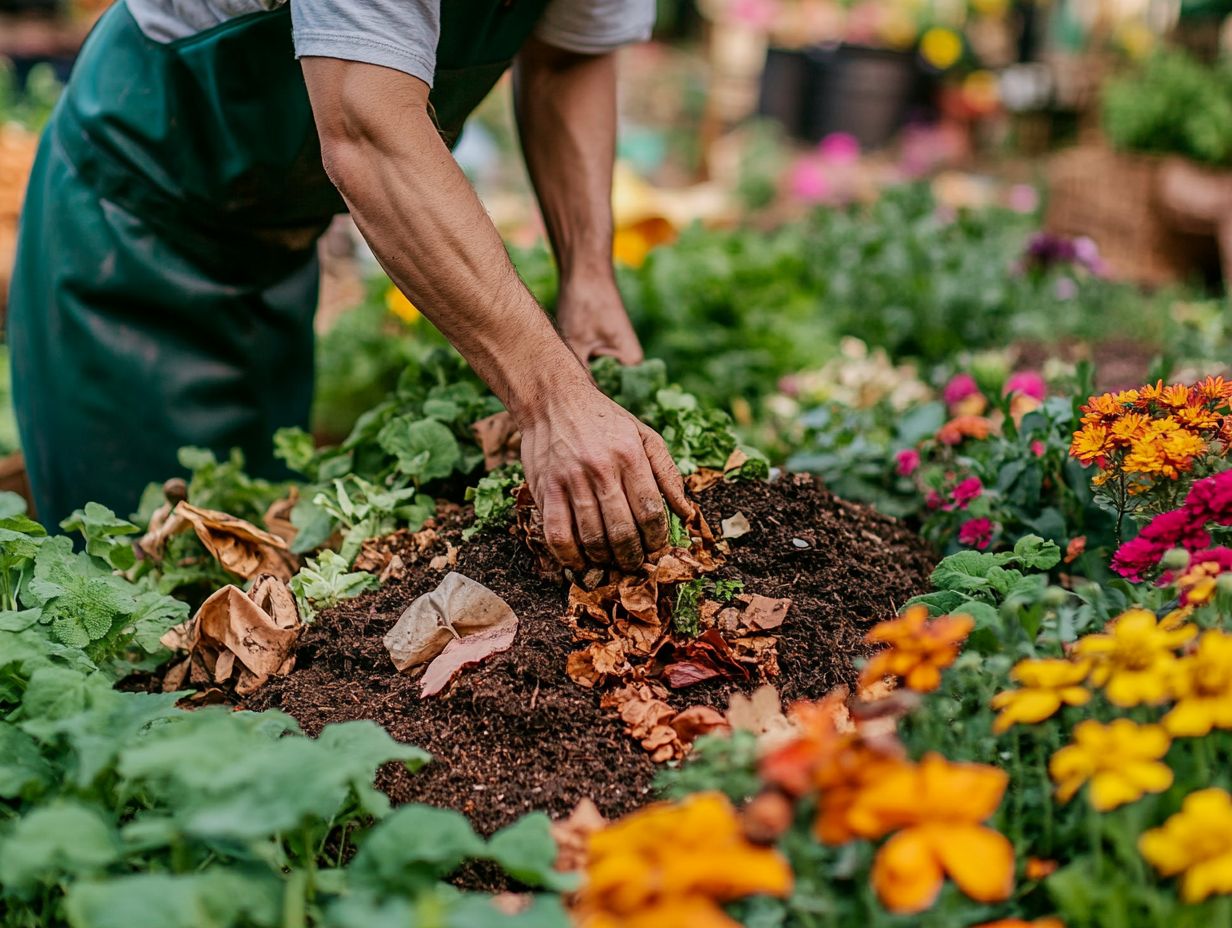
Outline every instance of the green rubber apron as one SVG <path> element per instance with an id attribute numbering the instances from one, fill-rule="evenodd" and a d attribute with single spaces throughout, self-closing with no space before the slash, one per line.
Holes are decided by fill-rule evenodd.
<path id="1" fill-rule="evenodd" d="M 180 473 L 175 453 L 184 444 L 208 448 L 221 455 L 240 447 L 254 475 L 284 476 L 272 455 L 271 436 L 278 427 L 308 424 L 313 378 L 313 318 L 319 281 L 315 242 L 343 203 L 325 174 L 302 73 L 293 53 L 289 7 L 244 16 L 172 44 L 149 40 L 121 1 L 103 16 L 85 45 L 40 146 L 25 202 L 7 315 L 19 427 L 37 512 L 51 526 L 89 500 L 101 502 L 122 514 L 132 512 L 145 485 Z M 547 0 L 444 0 L 431 108 L 443 138 L 452 146 L 466 118 L 490 91 L 532 31 Z"/>

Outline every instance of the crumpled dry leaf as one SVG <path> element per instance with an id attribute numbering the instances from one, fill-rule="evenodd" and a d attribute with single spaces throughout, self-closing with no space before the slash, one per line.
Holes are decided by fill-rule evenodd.
<path id="1" fill-rule="evenodd" d="M 694 495 L 699 495 L 723 480 L 723 472 L 715 469 L 707 468 L 700 468 L 685 478 L 686 487 Z"/>
<path id="2" fill-rule="evenodd" d="M 249 580 L 261 574 L 270 574 L 288 582 L 296 570 L 296 560 L 282 539 L 247 522 L 222 512 L 200 508 L 185 501 L 178 504 L 171 517 L 179 516 L 191 526 L 207 550 L 228 572 Z"/>
<path id="3" fill-rule="evenodd" d="M 156 562 L 162 560 L 166 543 L 169 538 L 186 528 L 187 524 L 182 517 L 174 514 L 175 507 L 187 498 L 187 483 L 181 478 L 173 478 L 164 483 L 163 488 L 165 502 L 155 510 L 150 519 L 146 533 L 138 540 L 138 546 L 145 556 Z"/>
<path id="4" fill-rule="evenodd" d="M 748 454 L 738 448 L 732 451 L 724 465 L 723 471 L 724 475 L 742 467 L 748 462 L 749 458 Z"/>
<path id="5" fill-rule="evenodd" d="M 160 641 L 170 650 L 187 650 L 188 658 L 168 670 L 163 681 L 164 691 L 175 691 L 187 681 L 196 684 L 212 683 L 221 684 L 235 678 L 237 692 L 246 696 L 273 676 L 281 676 L 290 672 L 294 665 L 293 649 L 303 628 L 293 594 L 281 578 L 265 575 L 259 578 L 248 594 L 231 584 L 214 593 L 188 622 L 168 630 Z"/>
<path id="6" fill-rule="evenodd" d="M 623 720 L 630 735 L 639 741 L 654 762 L 661 763 L 682 758 L 697 736 L 716 730 L 726 730 L 727 723 L 723 716 L 709 707 L 693 706 L 678 712 L 665 701 L 668 692 L 656 683 L 632 683 L 606 694 L 600 704 L 605 708 L 615 708 Z"/>
<path id="7" fill-rule="evenodd" d="M 507 650 L 514 642 L 519 622 L 516 617 L 511 620 L 504 620 L 493 626 L 450 641 L 441 652 L 428 666 L 422 679 L 421 696 L 426 698 L 437 694 L 447 687 L 456 675 L 466 667 L 477 665 L 492 655 Z"/>
<path id="8" fill-rule="evenodd" d="M 609 823 L 591 799 L 585 798 L 578 803 L 569 816 L 561 820 L 552 822 L 550 832 L 558 847 L 558 855 L 554 865 L 556 870 L 567 873 L 578 871 L 585 867 L 587 860 L 587 849 L 590 837 Z"/>
<path id="9" fill-rule="evenodd" d="M 429 566 L 431 570 L 444 570 L 456 567 L 458 559 L 458 549 L 453 546 L 450 542 L 446 541 L 446 553 L 435 557 L 430 561 Z"/>
<path id="10" fill-rule="evenodd" d="M 779 693 L 773 685 L 764 684 L 747 697 L 739 692 L 732 695 L 726 716 L 732 730 L 747 731 L 757 736 L 759 753 L 767 752 L 793 739 L 797 732 L 797 727 L 783 710 Z"/>
<path id="11" fill-rule="evenodd" d="M 742 617 L 742 624 L 752 628 L 765 631 L 775 629 L 781 626 L 785 620 L 792 603 L 790 598 L 772 598 L 757 594 L 740 594 L 737 598 L 746 604 Z"/>
<path id="12" fill-rule="evenodd" d="M 681 640 L 674 638 L 663 641 L 653 654 L 651 673 L 661 678 L 674 690 L 718 677 L 737 679 L 748 679 L 748 670 L 736 658 L 729 644 L 716 629 L 710 629 L 695 638 Z"/>
<path id="13" fill-rule="evenodd" d="M 505 601 L 485 586 L 460 573 L 450 572 L 434 590 L 419 597 L 405 610 L 383 640 L 397 669 L 401 671 L 435 659 L 451 641 L 502 624 L 517 625 L 517 617 Z"/>
<path id="14" fill-rule="evenodd" d="M 299 488 L 293 485 L 289 490 L 287 496 L 270 504 L 262 518 L 263 523 L 272 534 L 280 538 L 290 547 L 299 532 L 291 520 L 291 512 L 299 501 Z"/>
<path id="15" fill-rule="evenodd" d="M 510 413 L 505 410 L 479 420 L 472 424 L 472 429 L 484 455 L 485 470 L 489 472 L 509 463 L 517 461 L 520 457 L 521 435 Z"/>
<path id="16" fill-rule="evenodd" d="M 593 642 L 584 649 L 570 653 L 567 659 L 566 668 L 568 674 L 577 684 L 591 689 L 610 677 L 622 677 L 631 671 L 631 667 L 625 656 L 623 644 L 620 640 L 615 639 L 605 642 Z"/>
<path id="17" fill-rule="evenodd" d="M 563 577 L 563 568 L 548 549 L 544 532 L 542 516 L 527 485 L 523 484 L 514 491 L 515 509 L 515 519 L 512 531 L 530 549 L 536 560 L 536 571 L 543 578 L 552 582 L 560 582 Z"/>
<path id="18" fill-rule="evenodd" d="M 741 511 L 728 518 L 720 521 L 722 538 L 735 540 L 742 537 L 751 531 L 751 526 L 748 519 Z"/>

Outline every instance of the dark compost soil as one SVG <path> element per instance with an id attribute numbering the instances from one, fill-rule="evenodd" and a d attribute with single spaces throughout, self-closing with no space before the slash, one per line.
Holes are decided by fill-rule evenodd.
<path id="1" fill-rule="evenodd" d="M 355 719 L 375 719 L 397 738 L 431 751 L 436 760 L 416 775 L 390 765 L 377 781 L 396 803 L 414 801 L 462 809 L 482 832 L 491 832 L 533 809 L 564 816 L 583 798 L 591 798 L 606 816 L 620 815 L 649 801 L 655 766 L 613 712 L 599 708 L 600 693 L 577 686 L 565 673 L 566 655 L 577 646 L 563 621 L 565 590 L 536 576 L 530 552 L 510 534 L 489 534 L 460 543 L 461 512 L 441 520 L 439 554 L 449 540 L 460 547 L 456 569 L 500 594 L 520 618 L 514 647 L 461 674 L 443 696 L 421 700 L 418 678 L 396 673 L 381 639 L 411 600 L 435 587 L 444 575 L 421 556 L 402 580 L 390 581 L 381 590 L 322 612 L 307 630 L 298 651 L 297 668 L 289 677 L 273 680 L 247 700 L 248 708 L 282 708 L 313 735 L 326 724 Z M 716 577 L 741 578 L 747 592 L 793 600 L 787 622 L 778 630 L 780 675 L 773 681 L 786 701 L 819 697 L 836 685 L 851 682 L 867 624 L 891 616 L 908 597 L 924 591 L 933 560 L 925 544 L 894 520 L 832 496 L 811 477 L 796 476 L 769 483 L 722 483 L 700 496 L 704 514 L 711 525 L 742 511 L 754 528 L 736 542 Z M 700 703 L 724 709 L 735 684 L 711 680 L 672 694 L 680 707 Z"/>

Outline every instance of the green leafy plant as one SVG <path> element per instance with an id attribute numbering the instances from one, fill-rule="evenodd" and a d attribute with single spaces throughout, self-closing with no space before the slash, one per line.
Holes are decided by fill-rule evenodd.
<path id="1" fill-rule="evenodd" d="M 318 610 L 329 608 L 380 586 L 380 581 L 373 574 L 362 571 L 348 573 L 349 563 L 345 558 L 326 548 L 315 559 L 308 559 L 305 565 L 290 581 L 290 587 L 295 594 L 302 619 L 310 622 Z"/>

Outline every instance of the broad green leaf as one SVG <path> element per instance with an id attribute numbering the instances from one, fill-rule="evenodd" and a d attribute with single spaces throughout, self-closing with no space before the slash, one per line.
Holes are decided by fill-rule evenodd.
<path id="1" fill-rule="evenodd" d="M 63 875 L 80 876 L 99 872 L 119 857 L 118 836 L 113 826 L 94 809 L 77 803 L 62 801 L 37 808 L 19 820 L 9 833 L 0 849 L 0 884 L 15 890 L 29 889 L 40 883 L 53 884 Z"/>
<path id="2" fill-rule="evenodd" d="M 557 891 L 569 891 L 576 889 L 578 881 L 576 874 L 563 874 L 554 868 L 559 848 L 551 834 L 551 821 L 545 813 L 536 812 L 527 815 L 493 835 L 489 842 L 487 855 L 511 876 L 527 886 L 541 887 Z"/>
<path id="3" fill-rule="evenodd" d="M 474 831 L 466 817 L 456 811 L 420 805 L 404 805 L 393 812 L 364 838 L 350 868 L 357 885 L 378 891 L 394 891 L 425 886 L 448 874 L 467 860 L 486 856 L 486 845 Z"/>
<path id="4" fill-rule="evenodd" d="M 269 875 L 248 874 L 241 871 L 216 868 L 201 873 L 178 875 L 155 873 L 136 874 L 99 882 L 79 882 L 69 888 L 65 905 L 69 924 L 74 928 L 236 928 L 244 927 L 279 928 L 282 897 L 281 882 Z"/>
<path id="5" fill-rule="evenodd" d="M 6 722 L 0 722 L 0 799 L 31 799 L 52 783 L 54 772 L 52 765 L 44 758 L 36 741 L 28 734 Z"/>
<path id="6" fill-rule="evenodd" d="M 380 432 L 378 440 L 382 448 L 397 459 L 397 469 L 420 484 L 449 476 L 460 462 L 461 454 L 457 440 L 447 426 L 433 419 L 414 420 L 406 415 L 390 421 Z"/>
<path id="7" fill-rule="evenodd" d="M 1061 559 L 1061 553 L 1058 545 L 1051 541 L 1047 541 L 1036 535 L 1027 535 L 1016 542 L 1013 553 L 1023 568 L 1039 570 L 1049 570 L 1057 565 Z"/>
<path id="8" fill-rule="evenodd" d="M 67 532 L 79 531 L 85 539 L 85 549 L 88 554 L 101 560 L 116 570 L 127 570 L 135 564 L 135 554 L 132 542 L 124 537 L 140 532 L 139 526 L 118 517 L 111 509 L 94 502 L 89 502 L 60 523 L 62 529 Z"/>

